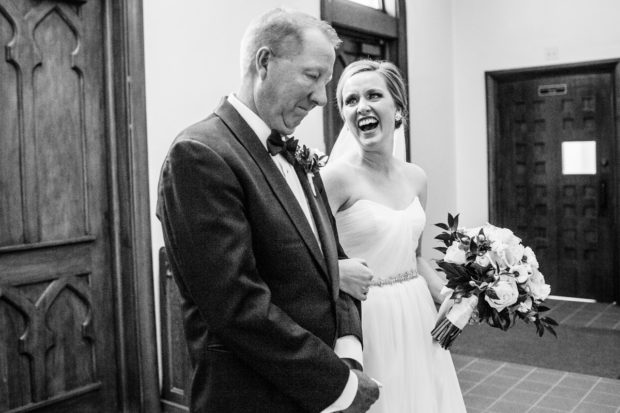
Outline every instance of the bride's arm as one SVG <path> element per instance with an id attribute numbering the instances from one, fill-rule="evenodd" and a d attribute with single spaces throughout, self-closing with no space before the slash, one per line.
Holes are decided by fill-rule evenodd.
<path id="1" fill-rule="evenodd" d="M 446 297 L 447 293 L 442 294 L 442 290 L 446 283 L 442 277 L 435 271 L 428 261 L 418 254 L 417 255 L 417 265 L 418 273 L 425 278 L 429 288 L 432 297 L 435 302 L 439 304 L 443 303 Z"/>
<path id="2" fill-rule="evenodd" d="M 330 162 L 321 170 L 321 175 L 332 214 L 335 216 L 337 211 L 345 204 L 349 197 L 348 190 L 348 185 L 346 183 L 345 175 L 347 171 L 342 168 L 343 167 L 336 162 Z"/>
<path id="3" fill-rule="evenodd" d="M 367 266 L 365 260 L 353 257 L 352 258 L 339 260 L 339 284 L 340 290 L 350 295 L 359 301 L 364 301 L 374 274 Z M 346 203 L 350 198 L 351 185 L 347 184 L 347 180 L 348 168 L 344 167 L 343 164 L 335 162 L 327 165 L 322 171 L 321 175 L 331 209 L 334 216 Z"/>
<path id="4" fill-rule="evenodd" d="M 441 275 L 437 273 L 428 261 L 421 256 L 422 234 L 420 234 L 416 254 L 417 268 L 418 272 L 426 281 L 433 299 L 436 303 L 441 304 L 445 300 L 447 293 L 442 294 L 442 290 L 446 283 L 445 279 Z M 426 175 L 422 169 L 416 166 L 411 165 L 409 170 L 413 173 L 410 176 L 411 180 L 415 186 L 421 204 L 424 210 L 426 210 L 427 190 L 427 182 Z"/>

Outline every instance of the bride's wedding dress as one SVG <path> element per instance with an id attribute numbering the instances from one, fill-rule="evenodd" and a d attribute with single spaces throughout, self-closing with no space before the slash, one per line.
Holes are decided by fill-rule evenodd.
<path id="1" fill-rule="evenodd" d="M 396 210 L 376 202 L 368 200 L 359 200 L 349 208 L 336 214 L 337 226 L 341 243 L 348 256 L 365 259 L 375 275 L 367 300 L 362 303 L 362 322 L 364 338 L 364 372 L 383 384 L 380 397 L 369 411 L 375 413 L 456 413 L 466 411 L 450 353 L 433 341 L 430 333 L 436 321 L 436 309 L 424 278 L 416 274 L 416 258 L 415 251 L 427 217 L 419 201 L 417 197 L 404 210 Z"/>

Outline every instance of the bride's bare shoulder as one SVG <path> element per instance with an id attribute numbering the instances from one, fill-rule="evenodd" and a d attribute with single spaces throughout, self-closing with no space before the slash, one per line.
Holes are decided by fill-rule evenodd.
<path id="1" fill-rule="evenodd" d="M 356 167 L 351 162 L 344 158 L 339 158 L 334 160 L 330 160 L 321 172 L 324 181 L 327 181 L 337 186 L 348 184 L 354 177 Z"/>
<path id="2" fill-rule="evenodd" d="M 425 172 L 419 165 L 411 163 L 403 162 L 403 168 L 405 179 L 407 180 L 407 184 L 415 195 L 418 196 L 423 206 L 426 205 L 427 187 L 427 176 Z"/>
<path id="3" fill-rule="evenodd" d="M 349 204 L 354 190 L 355 178 L 355 166 L 344 159 L 340 159 L 329 161 L 327 165 L 322 169 L 321 174 L 327 193 L 330 205 L 334 214 L 338 211 L 346 208 Z"/>
<path id="4" fill-rule="evenodd" d="M 413 163 L 407 162 L 402 161 L 402 167 L 404 172 L 409 180 L 416 183 L 424 185 L 426 184 L 427 178 L 426 172 L 418 165 Z"/>

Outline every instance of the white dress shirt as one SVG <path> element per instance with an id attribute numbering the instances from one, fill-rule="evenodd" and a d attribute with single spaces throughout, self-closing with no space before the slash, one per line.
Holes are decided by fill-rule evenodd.
<path id="1" fill-rule="evenodd" d="M 304 213 L 320 246 L 321 245 L 314 220 L 311 213 L 307 199 L 295 170 L 282 154 L 271 157 L 275 164 L 283 175 Z M 269 126 L 256 114 L 250 109 L 233 94 L 231 93 L 226 100 L 233 106 L 258 137 L 267 152 L 267 145 L 266 141 L 271 133 Z M 356 336 L 348 335 L 337 339 L 334 351 L 341 358 L 350 358 L 355 360 L 362 364 L 362 351 L 361 344 Z M 344 410 L 350 406 L 357 392 L 358 382 L 357 376 L 350 370 L 349 378 L 341 396 L 331 405 L 325 409 L 320 413 L 329 413 Z"/>

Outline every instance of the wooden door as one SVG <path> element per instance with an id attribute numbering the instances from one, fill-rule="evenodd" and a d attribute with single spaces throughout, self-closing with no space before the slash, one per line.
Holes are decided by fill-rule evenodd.
<path id="1" fill-rule="evenodd" d="M 106 142 L 104 69 L 104 14 L 101 1 L 0 0 L 0 44 L 6 53 L 0 61 L 0 269 L 0 411 L 117 411 L 116 340 L 113 313 L 109 183 L 107 166 L 110 155 Z"/>
<path id="2" fill-rule="evenodd" d="M 536 252 L 541 266 L 554 295 L 592 299 L 609 302 L 615 299 L 614 291 L 618 276 L 614 270 L 617 251 L 614 222 L 617 185 L 614 180 L 615 149 L 613 72 L 574 71 L 567 73 L 544 73 L 503 81 L 497 85 L 497 124 L 499 129 L 494 155 L 495 161 L 491 166 L 495 181 L 492 207 L 497 218 L 497 224 L 511 228 Z"/>

